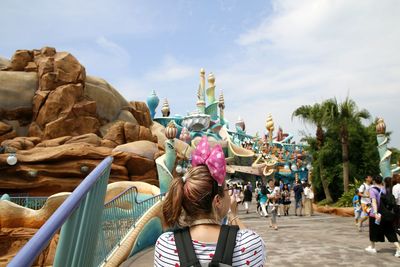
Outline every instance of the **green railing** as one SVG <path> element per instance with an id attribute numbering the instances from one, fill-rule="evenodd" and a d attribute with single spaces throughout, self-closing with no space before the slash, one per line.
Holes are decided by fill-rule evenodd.
<path id="1" fill-rule="evenodd" d="M 55 234 L 61 229 L 60 235 L 53 266 L 93 266 L 94 258 L 94 253 L 97 242 L 98 234 L 101 224 L 101 217 L 104 206 L 104 200 L 113 157 L 107 157 L 86 177 L 65 201 L 61 205 L 11 261 L 7 266 L 12 267 L 31 266 L 35 260 L 48 245 Z"/>
<path id="2" fill-rule="evenodd" d="M 10 201 L 21 206 L 36 210 L 37 210 L 41 209 L 44 205 L 47 199 L 47 197 L 10 197 Z"/>
<path id="3" fill-rule="evenodd" d="M 142 201 L 138 201 L 138 192 L 136 187 L 130 187 L 105 204 L 102 216 L 101 228 L 99 232 L 97 246 L 95 252 L 95 257 L 93 266 L 98 266 L 106 262 L 112 251 L 119 247 L 122 241 L 132 228 L 133 229 L 140 218 L 153 206 L 161 199 L 163 195 L 158 195 Z"/>

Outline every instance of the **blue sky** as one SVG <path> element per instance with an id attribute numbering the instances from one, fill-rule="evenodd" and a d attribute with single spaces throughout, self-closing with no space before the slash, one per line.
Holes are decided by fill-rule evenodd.
<path id="1" fill-rule="evenodd" d="M 10 58 L 16 49 L 33 49 L 51 45 L 59 51 L 70 51 L 85 66 L 88 74 L 104 78 L 120 91 L 127 100 L 143 100 L 154 88 L 161 100 L 168 97 L 172 113 L 184 114 L 195 109 L 196 95 L 200 67 L 215 74 L 217 89 L 223 90 L 226 104 L 226 116 L 233 124 L 239 116 L 244 118 L 249 133 L 263 132 L 267 114 L 272 114 L 276 124 L 282 126 L 284 130 L 299 135 L 300 130 L 313 133 L 314 129 L 296 120 L 291 120 L 292 111 L 300 105 L 316 103 L 333 96 L 342 101 L 348 95 L 356 101 L 359 107 L 368 109 L 374 117 L 384 117 L 388 130 L 393 131 L 391 145 L 400 148 L 400 126 L 398 118 L 400 75 L 400 30 L 400 1 L 392 0 L 375 1 L 371 0 L 355 1 L 340 0 L 290 1 L 283 0 L 265 1 L 125 1 L 92 0 L 88 1 L 33 1 L 4 0 L 0 3 L 3 25 L 0 29 L 0 56 Z"/>

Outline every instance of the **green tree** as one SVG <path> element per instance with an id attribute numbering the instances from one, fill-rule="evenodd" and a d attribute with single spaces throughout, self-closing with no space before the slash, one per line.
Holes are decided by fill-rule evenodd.
<path id="1" fill-rule="evenodd" d="M 342 152 L 343 178 L 343 182 L 344 192 L 348 192 L 349 186 L 349 174 L 350 170 L 349 159 L 349 127 L 356 124 L 360 124 L 361 119 L 367 119 L 371 117 L 369 113 L 366 109 L 359 110 L 356 104 L 353 100 L 348 97 L 346 97 L 345 101 L 341 103 L 337 102 L 336 98 L 330 99 L 324 102 L 323 105 L 325 109 L 323 113 L 324 115 L 324 121 L 330 128 L 335 129 L 339 133 Z"/>
<path id="2" fill-rule="evenodd" d="M 324 145 L 324 132 L 323 128 L 324 122 L 324 111 L 326 108 L 322 105 L 318 103 L 311 105 L 303 105 L 298 108 L 293 112 L 292 117 L 297 117 L 301 119 L 304 123 L 308 123 L 312 125 L 316 126 L 316 144 L 314 157 L 318 162 L 318 171 L 327 202 L 333 202 L 333 200 L 329 188 L 329 183 L 325 177 L 324 172 L 323 161 L 319 159 L 318 153 Z"/>

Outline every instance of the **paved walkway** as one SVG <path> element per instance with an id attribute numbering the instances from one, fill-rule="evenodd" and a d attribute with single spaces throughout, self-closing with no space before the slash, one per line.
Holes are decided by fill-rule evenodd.
<path id="1" fill-rule="evenodd" d="M 374 255 L 369 254 L 363 250 L 369 245 L 368 230 L 368 226 L 365 227 L 363 232 L 360 233 L 355 226 L 353 218 L 347 218 L 317 213 L 311 217 L 301 217 L 293 216 L 293 210 L 289 217 L 281 216 L 278 220 L 279 231 L 268 228 L 268 219 L 261 217 L 254 212 L 255 205 L 252 204 L 253 212 L 246 215 L 241 205 L 239 216 L 249 229 L 254 230 L 262 236 L 267 246 L 267 266 L 275 267 L 282 266 L 313 266 L 317 267 L 328 266 L 400 266 L 400 259 L 393 256 L 395 252 L 394 245 L 386 242 L 377 244 L 378 253 Z M 137 267 L 153 265 L 153 249 L 149 249 L 143 253 L 122 266 L 133 266 Z"/>

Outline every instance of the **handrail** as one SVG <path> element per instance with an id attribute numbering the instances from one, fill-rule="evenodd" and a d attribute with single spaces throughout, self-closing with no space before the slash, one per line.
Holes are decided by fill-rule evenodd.
<path id="1" fill-rule="evenodd" d="M 107 181 L 113 157 L 107 157 L 85 178 L 73 192 L 60 206 L 20 251 L 16 255 L 10 262 L 8 266 L 12 267 L 31 266 L 34 261 L 48 244 L 57 231 L 60 229 L 71 215 L 76 215 L 75 211 L 84 199 L 85 200 L 88 194 L 91 190 L 103 176 L 107 174 Z M 59 248 L 58 246 L 57 251 L 58 253 Z M 105 186 L 107 184 L 106 180 Z"/>

